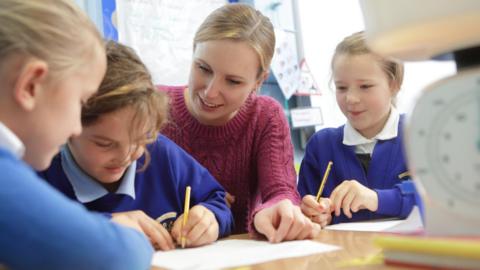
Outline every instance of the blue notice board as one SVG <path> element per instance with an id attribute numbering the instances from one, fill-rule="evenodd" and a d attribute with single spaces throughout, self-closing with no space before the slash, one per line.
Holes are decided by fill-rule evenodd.
<path id="1" fill-rule="evenodd" d="M 114 25 L 114 20 L 116 20 L 114 17 L 114 13 L 116 9 L 116 4 L 115 0 L 102 0 L 102 5 L 103 23 L 104 37 L 107 39 L 118 41 L 118 33 L 115 23 Z"/>

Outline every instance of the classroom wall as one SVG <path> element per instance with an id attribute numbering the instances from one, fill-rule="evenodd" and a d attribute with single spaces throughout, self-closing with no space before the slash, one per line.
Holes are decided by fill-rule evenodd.
<path id="1" fill-rule="evenodd" d="M 103 34 L 104 34 L 102 7 L 102 1 L 98 0 L 93 1 L 91 0 L 75 0 L 76 3 L 86 12 L 97 27 L 98 30 Z"/>
<path id="2" fill-rule="evenodd" d="M 313 131 L 328 127 L 335 127 L 341 125 L 345 122 L 345 118 L 336 104 L 334 90 L 330 82 L 330 61 L 336 44 L 349 34 L 363 29 L 363 17 L 357 0 L 318 1 L 314 0 L 243 0 L 242 2 L 254 5 L 271 18 L 272 22 L 277 28 L 298 31 L 296 36 L 300 38 L 296 48 L 299 53 L 299 60 L 304 56 L 321 94 L 304 97 L 293 97 L 286 101 L 273 74 L 266 82 L 261 93 L 273 96 L 284 106 L 287 118 L 289 114 L 289 109 L 298 106 L 307 106 L 320 107 L 323 123 L 312 130 L 306 129 L 292 131 L 292 138 L 295 148 L 295 157 L 297 164 L 303 157 L 303 147 L 306 141 Z M 405 80 L 401 91 L 398 97 L 397 105 L 401 112 L 407 113 L 412 110 L 416 100 L 425 86 L 441 78 L 454 73 L 455 69 L 453 62 L 426 61 L 415 63 L 406 63 Z M 115 18 L 116 0 L 111 0 L 75 0 L 89 15 L 106 38 L 118 40 Z M 292 7 L 292 3 L 298 10 L 298 22 L 294 23 L 292 14 L 292 8 L 281 8 L 285 7 Z M 186 78 L 173 79 L 177 81 L 164 81 L 165 84 L 177 84 Z M 276 5 L 279 9 L 271 9 Z M 186 77 L 189 72 L 183 72 Z M 284 12 L 289 12 L 287 17 Z"/>

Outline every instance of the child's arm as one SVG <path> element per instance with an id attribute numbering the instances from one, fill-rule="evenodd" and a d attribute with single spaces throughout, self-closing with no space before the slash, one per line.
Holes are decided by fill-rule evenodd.
<path id="1" fill-rule="evenodd" d="M 230 209 L 227 205 L 225 198 L 225 192 L 223 188 L 206 169 L 182 149 L 167 138 L 162 135 L 159 138 L 162 149 L 161 155 L 163 160 L 168 163 L 169 172 L 169 177 L 176 183 L 177 193 L 179 197 L 177 198 L 181 206 L 180 212 L 183 212 L 183 205 L 185 190 L 185 186 L 191 186 L 191 206 L 201 205 L 213 214 L 218 224 L 218 233 L 216 237 L 221 237 L 228 236 L 233 229 L 234 223 L 232 214 Z"/>
<path id="2" fill-rule="evenodd" d="M 297 188 L 299 193 L 301 197 L 308 195 L 315 195 L 318 191 L 322 177 L 321 171 L 319 167 L 321 166 L 316 162 L 314 157 L 306 151 L 304 158 L 302 161 L 300 169 L 298 183 Z"/>
<path id="3" fill-rule="evenodd" d="M 111 221 L 127 226 L 132 227 L 144 233 L 150 240 L 155 249 L 168 250 L 175 249 L 175 244 L 174 246 L 173 240 L 169 233 L 161 224 L 154 220 L 150 217 L 140 210 L 131 211 L 112 213 Z"/>
<path id="4" fill-rule="evenodd" d="M 402 218 L 406 218 L 410 213 L 416 203 L 415 198 L 415 190 L 413 187 L 412 180 L 405 180 L 390 189 L 377 189 L 375 190 L 378 195 L 378 208 L 376 213 L 385 215 L 394 216 Z"/>
<path id="5" fill-rule="evenodd" d="M 301 208 L 303 213 L 316 223 L 320 224 L 322 228 L 332 222 L 332 217 L 331 202 L 329 198 L 321 197 L 319 202 L 316 201 L 316 196 L 319 191 L 320 186 L 325 174 L 329 161 L 333 160 L 331 145 L 336 142 L 331 138 L 336 138 L 331 135 L 334 130 L 329 129 L 325 129 L 316 133 L 312 136 L 307 144 L 304 157 L 302 161 L 299 174 L 298 189 L 301 196 L 303 196 Z M 327 175 L 327 177 L 323 191 L 321 195 L 327 194 L 335 187 L 333 172 Z"/>
<path id="6" fill-rule="evenodd" d="M 330 197 L 332 210 L 334 211 L 336 216 L 340 215 L 341 209 L 348 218 L 352 218 L 352 214 L 364 209 L 383 215 L 404 218 L 408 216 L 415 204 L 415 191 L 408 185 L 406 180 L 390 189 L 370 189 L 364 186 L 355 180 L 347 180 L 342 182 L 332 193 Z"/>
<path id="7" fill-rule="evenodd" d="M 174 224 L 171 232 L 173 237 L 177 243 L 181 243 L 181 239 L 182 235 L 186 237 L 186 247 L 194 247 L 209 244 L 217 240 L 219 235 L 219 226 L 214 214 L 210 210 L 205 207 L 201 205 L 196 205 L 189 211 L 187 224 L 182 229 L 183 214 L 177 218 Z"/>
<path id="8" fill-rule="evenodd" d="M 328 165 L 328 162 L 333 160 L 331 145 L 335 143 L 330 134 L 331 130 L 324 129 L 314 134 L 307 143 L 305 150 L 305 154 L 301 163 L 299 174 L 297 189 L 301 196 L 310 195 L 315 195 L 317 194 L 326 169 Z M 331 191 L 334 186 L 334 176 L 335 164 L 332 171 L 328 176 L 322 195 L 328 194 L 327 190 Z"/>
<path id="9" fill-rule="evenodd" d="M 232 232 L 234 224 L 233 217 L 230 209 L 227 204 L 225 197 L 226 192 L 224 190 L 208 171 L 189 155 L 185 153 L 178 153 L 182 156 L 184 169 L 178 168 L 177 170 L 179 182 L 178 188 L 179 186 L 178 194 L 184 194 L 186 186 L 191 186 L 191 206 L 200 206 L 211 213 L 218 225 L 218 231 L 216 238 L 228 236 Z M 196 207 L 192 207 L 193 210 Z"/>
<path id="10" fill-rule="evenodd" d="M 320 224 L 322 228 L 331 223 L 332 219 L 331 209 L 330 204 L 330 199 L 321 197 L 319 202 L 317 202 L 316 197 L 312 195 L 306 195 L 302 198 L 301 209 L 303 214 L 310 218 L 314 222 Z"/>
<path id="11" fill-rule="evenodd" d="M 0 178 L 2 189 L 0 193 L 0 251 L 0 261 L 8 267 L 14 269 L 146 269 L 150 267 L 153 250 L 150 244 L 144 235 L 136 230 L 115 224 L 100 214 L 89 213 L 83 206 L 66 198 L 31 172 L 26 173 L 26 169 L 20 170 L 21 165 L 4 166 L 5 171 Z"/>

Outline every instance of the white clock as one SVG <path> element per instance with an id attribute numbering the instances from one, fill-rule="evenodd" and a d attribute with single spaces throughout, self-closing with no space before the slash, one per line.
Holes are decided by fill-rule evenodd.
<path id="1" fill-rule="evenodd" d="M 418 101 L 409 119 L 406 136 L 407 154 L 410 168 L 412 169 L 417 187 L 423 198 L 425 210 L 425 227 L 428 234 L 453 235 L 480 235 L 480 68 L 462 71 L 451 77 L 442 80 L 428 87 Z"/>

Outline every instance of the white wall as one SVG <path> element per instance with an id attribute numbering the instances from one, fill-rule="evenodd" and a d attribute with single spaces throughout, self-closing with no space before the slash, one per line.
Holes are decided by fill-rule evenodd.
<path id="1" fill-rule="evenodd" d="M 75 1 L 80 7 L 81 8 L 87 13 L 90 18 L 94 23 L 101 34 L 103 34 L 103 27 L 102 8 L 102 4 L 101 0 L 94 0 L 96 1 L 88 0 L 75 0 Z"/>
<path id="2" fill-rule="evenodd" d="M 329 84 L 331 74 L 330 67 L 330 61 L 336 44 L 345 37 L 364 28 L 363 19 L 359 4 L 357 0 L 320 1 L 316 0 L 298 0 L 305 56 L 306 60 L 319 87 L 322 92 L 322 96 L 312 96 L 312 106 L 321 106 L 325 124 L 316 128 L 338 126 L 344 123 L 345 119 L 336 104 L 333 88 Z M 407 113 L 411 111 L 416 100 L 425 86 L 455 72 L 455 65 L 451 62 L 426 61 L 417 63 L 410 62 L 405 64 L 405 77 L 402 89 L 398 96 L 397 104 L 400 111 Z"/>

